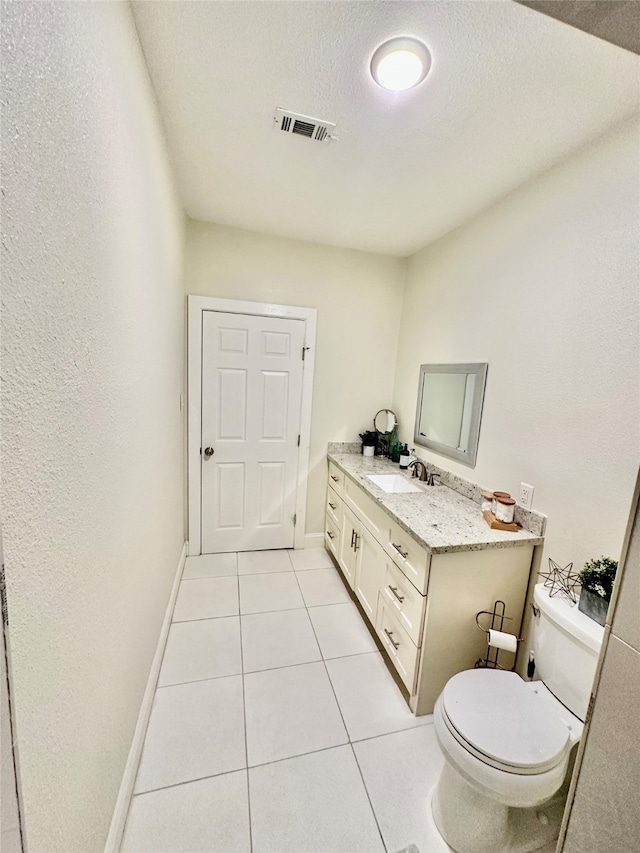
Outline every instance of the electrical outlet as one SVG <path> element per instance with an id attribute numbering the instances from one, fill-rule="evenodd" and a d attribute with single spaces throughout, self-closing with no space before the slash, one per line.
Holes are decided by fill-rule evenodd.
<path id="1" fill-rule="evenodd" d="M 533 501 L 534 487 L 530 485 L 525 483 L 521 483 L 520 492 L 520 498 L 519 503 L 523 508 L 531 509 Z"/>

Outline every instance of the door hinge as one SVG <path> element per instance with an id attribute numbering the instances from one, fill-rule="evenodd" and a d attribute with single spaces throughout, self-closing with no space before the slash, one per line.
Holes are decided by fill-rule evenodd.
<path id="1" fill-rule="evenodd" d="M 591 693 L 585 718 L 584 725 L 586 726 L 590 723 L 593 712 L 595 701 L 595 694 Z"/>
<path id="2" fill-rule="evenodd" d="M 297 444 L 298 448 L 300 445 L 301 437 L 299 434 L 297 440 Z"/>
<path id="3" fill-rule="evenodd" d="M 6 592 L 5 571 L 4 562 L 0 566 L 0 597 L 2 620 L 2 626 L 8 626 L 8 612 Z"/>
<path id="4" fill-rule="evenodd" d="M 297 514 L 294 514 L 293 517 L 293 525 L 296 526 L 297 520 Z"/>

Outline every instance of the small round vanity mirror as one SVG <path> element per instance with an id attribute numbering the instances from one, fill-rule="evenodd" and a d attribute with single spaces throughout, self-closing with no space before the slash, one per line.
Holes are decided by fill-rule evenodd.
<path id="1" fill-rule="evenodd" d="M 374 427 L 377 432 L 383 435 L 387 435 L 393 432 L 393 430 L 397 424 L 397 418 L 394 412 L 388 409 L 382 409 L 375 414 L 374 421 Z"/>

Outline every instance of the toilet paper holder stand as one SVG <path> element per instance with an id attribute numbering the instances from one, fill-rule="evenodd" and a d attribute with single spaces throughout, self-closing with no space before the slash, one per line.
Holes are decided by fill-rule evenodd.
<path id="1" fill-rule="evenodd" d="M 491 636 L 490 632 L 496 632 L 500 634 L 496 641 L 503 641 L 515 647 L 506 649 L 512 652 L 517 651 L 517 645 L 522 639 L 503 631 L 505 621 L 512 621 L 512 617 L 505 616 L 506 604 L 501 600 L 496 600 L 492 611 L 483 610 L 476 613 L 476 625 L 487 637 L 487 652 L 484 658 L 478 659 L 473 668 L 492 668 L 505 670 L 506 668 L 499 663 L 499 653 L 501 648 L 506 648 L 505 645 L 494 646 L 489 643 Z M 481 617 L 490 617 L 489 624 L 481 625 Z M 485 618 L 484 623 L 489 622 Z"/>

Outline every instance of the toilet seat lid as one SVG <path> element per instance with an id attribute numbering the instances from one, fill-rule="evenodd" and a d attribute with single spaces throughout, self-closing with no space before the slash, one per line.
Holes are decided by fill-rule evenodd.
<path id="1" fill-rule="evenodd" d="M 447 682 L 442 695 L 442 706 L 450 724 L 470 747 L 488 758 L 491 764 L 497 764 L 516 773 L 534 770 L 541 772 L 554 766 L 563 758 L 569 747 L 569 729 L 550 709 L 537 694 L 527 688 L 526 684 L 516 673 L 482 668 L 460 672 Z"/>

